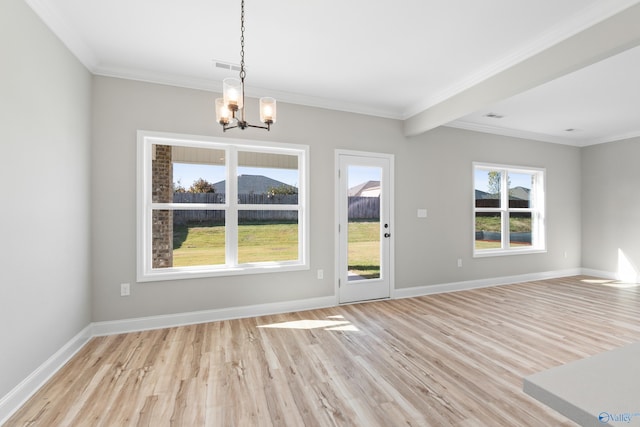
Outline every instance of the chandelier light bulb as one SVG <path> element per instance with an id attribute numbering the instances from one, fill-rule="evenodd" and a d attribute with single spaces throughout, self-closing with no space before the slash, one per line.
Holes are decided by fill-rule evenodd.
<path id="1" fill-rule="evenodd" d="M 260 122 L 268 124 L 272 124 L 276 122 L 276 99 L 269 97 L 260 98 Z"/>
<path id="2" fill-rule="evenodd" d="M 225 104 L 224 98 L 217 98 L 215 102 L 216 112 L 216 121 L 222 125 L 225 125 L 229 124 L 232 118 L 232 114 Z"/>
<path id="3" fill-rule="evenodd" d="M 234 78 L 225 78 L 223 81 L 223 95 L 224 103 L 227 108 L 232 111 L 236 111 L 243 108 L 242 84 L 241 80 Z"/>

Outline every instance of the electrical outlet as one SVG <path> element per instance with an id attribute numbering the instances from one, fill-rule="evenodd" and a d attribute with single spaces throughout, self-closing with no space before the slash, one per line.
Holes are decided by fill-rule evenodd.
<path id="1" fill-rule="evenodd" d="M 317 279 L 323 279 L 323 271 L 322 269 L 318 269 L 317 272 Z"/>
<path id="2" fill-rule="evenodd" d="M 462 267 L 462 260 L 460 257 L 457 261 L 457 265 L 458 267 Z"/>
<path id="3" fill-rule="evenodd" d="M 121 296 L 129 296 L 130 294 L 130 284 L 128 283 L 121 283 L 120 286 L 120 290 Z"/>

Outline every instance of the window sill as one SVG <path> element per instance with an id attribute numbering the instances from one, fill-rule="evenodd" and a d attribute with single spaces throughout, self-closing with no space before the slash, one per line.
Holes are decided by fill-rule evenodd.
<path id="1" fill-rule="evenodd" d="M 231 276 L 255 274 L 276 273 L 305 270 L 309 270 L 309 265 L 300 263 L 292 263 L 290 264 L 251 264 L 230 268 L 178 268 L 156 269 L 149 272 L 138 272 L 137 279 L 138 282 L 149 282 L 192 279 L 202 278 Z"/>
<path id="2" fill-rule="evenodd" d="M 526 249 L 512 249 L 508 250 L 498 249 L 494 250 L 488 249 L 481 251 L 474 251 L 473 258 L 480 258 L 502 256 L 521 255 L 530 254 L 534 254 L 545 253 L 548 251 L 545 249 L 528 248 Z"/>

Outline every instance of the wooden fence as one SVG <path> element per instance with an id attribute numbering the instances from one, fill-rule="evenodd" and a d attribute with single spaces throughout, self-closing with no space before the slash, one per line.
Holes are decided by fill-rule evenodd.
<path id="1" fill-rule="evenodd" d="M 224 222 L 225 214 L 225 210 L 174 210 L 174 224 L 180 225 L 190 223 Z M 240 210 L 238 213 L 239 221 L 297 221 L 299 213 L 295 210 Z M 297 205 L 298 201 L 298 195 L 278 195 L 270 196 L 266 194 L 239 194 L 238 198 L 239 204 L 256 205 L 279 205 L 286 204 Z M 213 193 L 174 193 L 174 203 L 198 203 L 221 204 L 225 203 L 225 194 Z"/>
<path id="2" fill-rule="evenodd" d="M 350 196 L 348 202 L 348 216 L 349 220 L 356 219 L 379 220 L 380 216 L 380 197 L 370 197 Z"/>
<path id="3" fill-rule="evenodd" d="M 376 197 L 349 197 L 349 220 L 378 220 L 380 215 L 380 199 Z M 173 224 L 180 225 L 191 223 L 224 222 L 225 214 L 224 210 L 173 210 Z M 295 210 L 239 210 L 239 221 L 296 221 L 299 213 Z M 280 195 L 270 196 L 266 194 L 240 194 L 238 198 L 240 204 L 258 205 L 280 205 L 285 204 L 298 205 L 298 195 Z M 226 195 L 216 193 L 174 193 L 173 203 L 195 203 L 224 204 Z"/>

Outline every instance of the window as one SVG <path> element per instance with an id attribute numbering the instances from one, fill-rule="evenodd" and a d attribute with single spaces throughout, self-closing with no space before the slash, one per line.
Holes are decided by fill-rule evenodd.
<path id="1" fill-rule="evenodd" d="M 487 164 L 473 163 L 474 189 L 474 257 L 541 252 L 546 250 L 544 226 L 545 222 L 544 195 L 544 170 L 540 169 Z"/>
<path id="2" fill-rule="evenodd" d="M 138 281 L 148 281 L 308 269 L 308 217 L 307 176 L 308 146 L 164 134 L 139 131 L 138 137 Z"/>

